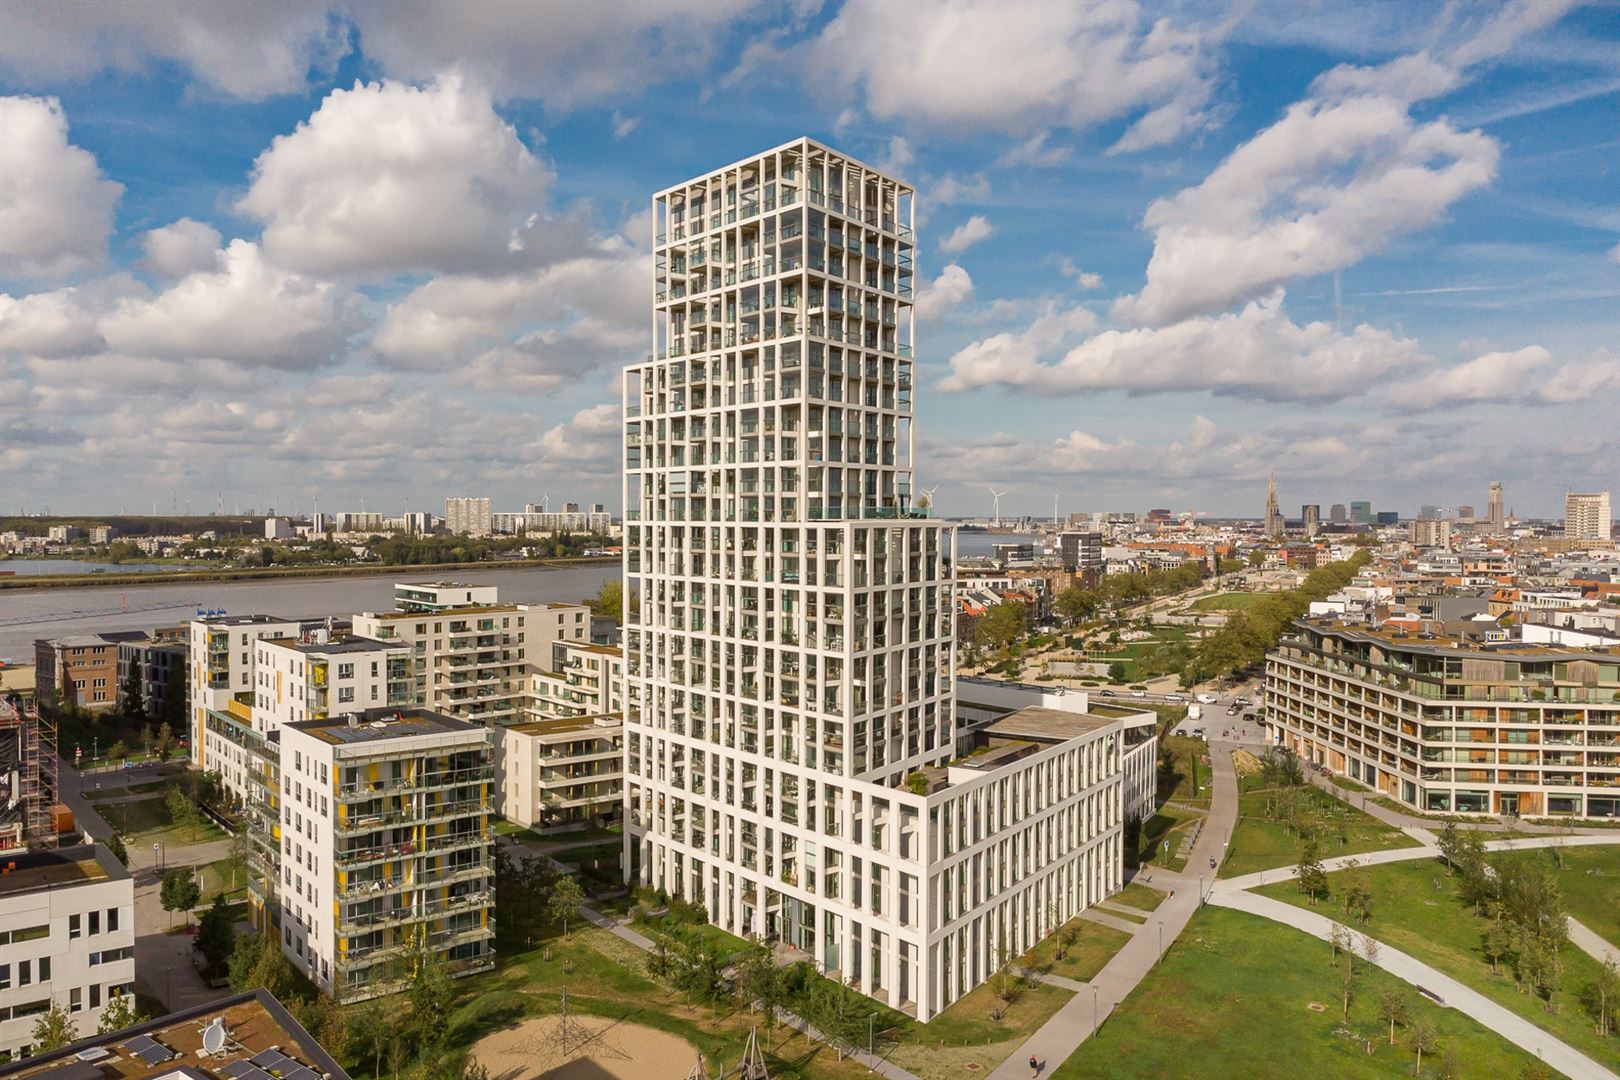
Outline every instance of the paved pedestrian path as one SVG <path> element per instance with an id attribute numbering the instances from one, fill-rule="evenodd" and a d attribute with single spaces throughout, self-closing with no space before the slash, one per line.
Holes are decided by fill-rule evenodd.
<path id="1" fill-rule="evenodd" d="M 1369 961 L 1436 998 L 1446 1007 L 1455 1008 L 1567 1076 L 1581 1080 L 1620 1080 L 1615 1073 L 1527 1020 L 1444 973 L 1381 941 Z M 1210 903 L 1253 914 L 1299 929 L 1327 943 L 1336 923 L 1323 915 L 1241 889 L 1218 888 L 1210 898 Z"/>
<path id="2" fill-rule="evenodd" d="M 1228 845 L 1237 817 L 1237 783 L 1230 756 L 1229 743 L 1211 751 L 1215 792 L 1210 811 L 1184 872 L 1154 871 L 1155 887 L 1176 889 L 1176 895 L 1162 902 L 1151 923 L 1126 927 L 1134 935 L 1088 984 L 1091 993 L 1077 993 L 989 1075 L 989 1080 L 1029 1080 L 1029 1059 L 1034 1056 L 1045 1076 L 1067 1059 L 1106 1019 L 1159 960 L 1160 930 L 1167 949 L 1198 909 L 1200 895 L 1212 884 L 1211 860 L 1219 861 Z M 1096 915 L 1095 908 L 1081 914 Z"/>
<path id="3" fill-rule="evenodd" d="M 1082 911 L 1080 917 L 1093 923 L 1132 934 L 1139 930 L 1142 924 L 1131 921 L 1108 913 L 1093 907 Z"/>

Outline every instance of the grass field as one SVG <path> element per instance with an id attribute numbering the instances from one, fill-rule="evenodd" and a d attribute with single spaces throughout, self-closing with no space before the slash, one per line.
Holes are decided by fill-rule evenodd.
<path id="1" fill-rule="evenodd" d="M 1228 878 L 1296 863 L 1301 845 L 1299 837 L 1279 823 L 1266 819 L 1268 800 L 1276 798 L 1276 793 L 1268 789 L 1248 790 L 1240 796 L 1240 816 L 1218 876 Z M 1313 787 L 1299 789 L 1319 824 L 1320 851 L 1323 859 L 1372 851 L 1418 846 L 1417 842 L 1399 831 Z"/>
<path id="2" fill-rule="evenodd" d="M 226 834 L 209 820 L 203 817 L 195 828 L 175 825 L 163 798 L 160 796 L 131 802 L 107 804 L 102 812 L 104 818 L 122 834 L 131 838 L 133 843 L 147 845 L 159 842 L 172 846 L 185 846 L 224 838 Z"/>
<path id="3" fill-rule="evenodd" d="M 1482 933 L 1488 924 L 1457 898 L 1458 877 L 1448 877 L 1442 862 L 1424 859 L 1356 869 L 1372 890 L 1372 914 L 1364 930 L 1372 936 L 1448 974 L 1598 1060 L 1620 1063 L 1620 1037 L 1599 1037 L 1578 1004 L 1580 992 L 1596 976 L 1597 962 L 1570 943 L 1562 950 L 1563 982 L 1551 999 L 1556 1012 L 1547 1012 L 1538 999 L 1517 989 L 1510 973 L 1492 975 L 1482 949 Z M 1308 905 L 1292 881 L 1258 888 L 1258 893 L 1301 906 Z M 1344 871 L 1329 875 L 1330 887 L 1336 895 L 1344 883 Z M 1332 898 L 1319 902 L 1317 910 L 1332 915 L 1339 909 Z"/>
<path id="4" fill-rule="evenodd" d="M 1192 609 L 1198 611 L 1224 611 L 1243 610 L 1255 606 L 1265 598 L 1264 594 L 1241 592 L 1224 592 L 1213 595 L 1199 598 L 1191 604 Z"/>
<path id="5" fill-rule="evenodd" d="M 1125 885 L 1123 889 L 1108 899 L 1147 912 L 1155 911 L 1165 898 L 1165 893 L 1134 881 Z"/>
<path id="6" fill-rule="evenodd" d="M 1413 1017 L 1431 1021 L 1439 1034 L 1439 1054 L 1424 1057 L 1425 1075 L 1432 1075 L 1448 1052 L 1455 1056 L 1458 1077 L 1516 1077 L 1531 1058 L 1460 1013 L 1428 1003 L 1396 978 L 1369 966 L 1360 976 L 1347 1028 L 1365 1039 L 1343 1036 L 1336 969 L 1329 965 L 1328 946 L 1297 931 L 1244 913 L 1209 906 L 1200 910 L 1158 967 L 1151 971 L 1113 1016 L 1066 1063 L 1046 1062 L 1049 1080 L 1134 1077 L 1187 1078 L 1236 1077 L 1287 1080 L 1318 1076 L 1357 1080 L 1412 1075 L 1415 1059 L 1406 1030 L 1397 1030 L 1397 1045 L 1387 1045 L 1388 1030 L 1375 1013 L 1376 996 L 1388 986 L 1404 989 Z"/>
<path id="7" fill-rule="evenodd" d="M 1056 943 L 1050 938 L 1036 947 L 1029 955 L 1028 963 L 1038 970 L 1083 982 L 1092 979 L 1130 939 L 1131 935 L 1123 931 L 1086 920 L 1077 918 L 1070 924 L 1078 929 L 1079 935 L 1062 960 L 1055 959 Z"/>
<path id="8" fill-rule="evenodd" d="M 1615 946 L 1620 948 L 1620 844 L 1613 845 L 1563 848 L 1560 853 L 1563 865 L 1557 873 L 1569 914 Z M 1552 859 L 1551 853 L 1544 849 L 1519 853 L 1508 857 Z"/>

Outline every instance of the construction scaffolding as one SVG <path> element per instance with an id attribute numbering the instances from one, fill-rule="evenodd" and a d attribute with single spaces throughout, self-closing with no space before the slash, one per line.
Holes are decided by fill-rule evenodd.
<path id="1" fill-rule="evenodd" d="M 35 705 L 15 695 L 0 701 L 0 826 L 0 849 L 55 848 L 58 842 L 53 812 L 58 796 L 57 728 L 54 719 L 40 713 Z"/>

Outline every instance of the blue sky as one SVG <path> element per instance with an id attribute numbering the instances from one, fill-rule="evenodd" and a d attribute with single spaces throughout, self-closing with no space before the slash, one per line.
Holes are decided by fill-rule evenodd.
<path id="1" fill-rule="evenodd" d="M 1139 509 L 1155 506 L 1257 516 L 1273 469 L 1286 508 L 1370 498 L 1382 509 L 1484 503 L 1486 483 L 1501 479 L 1520 514 L 1557 514 L 1563 490 L 1620 487 L 1620 6 L 1438 4 L 1102 5 L 944 3 L 385 3 L 0 5 L 0 508 L 83 512 L 225 506 L 441 509 L 446 494 L 491 494 L 504 509 L 541 499 L 618 503 L 617 369 L 646 351 L 650 281 L 647 205 L 654 189 L 806 133 L 914 182 L 922 219 L 918 478 L 948 514 L 988 513 L 988 486 L 1010 490 L 1003 511 Z"/>

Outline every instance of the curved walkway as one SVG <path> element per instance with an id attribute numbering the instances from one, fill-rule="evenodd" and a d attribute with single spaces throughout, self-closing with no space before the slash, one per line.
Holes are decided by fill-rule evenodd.
<path id="1" fill-rule="evenodd" d="M 1564 1074 L 1579 1080 L 1620 1080 L 1615 1073 L 1534 1024 L 1447 975 L 1381 941 L 1368 960 L 1419 989 L 1445 1006 L 1457 1009 Z M 1240 889 L 1218 888 L 1210 898 L 1211 903 L 1256 915 L 1294 927 L 1324 941 L 1330 941 L 1335 921 L 1319 914 Z"/>

